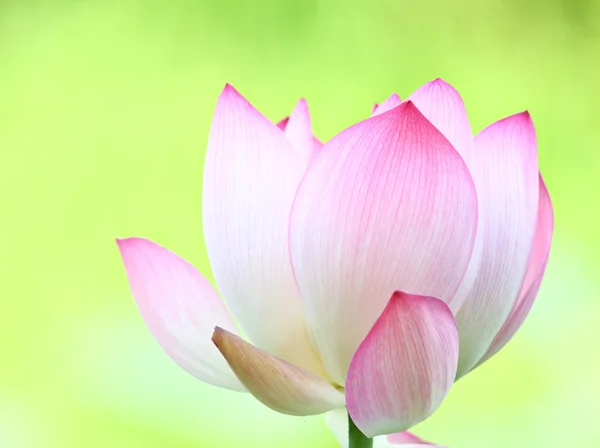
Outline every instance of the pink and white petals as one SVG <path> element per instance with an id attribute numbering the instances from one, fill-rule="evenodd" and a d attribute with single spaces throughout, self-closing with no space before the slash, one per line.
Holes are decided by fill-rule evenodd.
<path id="1" fill-rule="evenodd" d="M 293 198 L 305 169 L 303 161 L 283 133 L 253 107 L 232 86 L 227 86 L 219 98 L 211 128 L 204 170 L 203 199 L 203 222 L 206 244 L 216 282 L 225 301 L 233 314 L 255 345 L 274 355 L 319 374 L 322 368 L 311 348 L 304 328 L 302 307 L 293 276 L 288 253 L 288 223 Z"/>
<path id="2" fill-rule="evenodd" d="M 396 93 L 392 94 L 392 95 L 379 105 L 376 105 L 373 109 L 373 116 L 379 115 L 392 109 L 400 105 L 402 101 L 398 95 Z"/>
<path id="3" fill-rule="evenodd" d="M 528 113 L 521 113 L 497 122 L 480 132 L 475 138 L 474 167 L 472 171 L 477 188 L 480 210 L 480 229 L 483 247 L 478 276 L 466 300 L 456 316 L 461 338 L 458 378 L 464 375 L 478 363 L 490 346 L 517 302 L 529 260 L 536 226 L 539 194 L 539 179 L 535 130 Z"/>
<path id="4" fill-rule="evenodd" d="M 401 446 L 404 448 L 422 448 L 425 446 L 429 446 L 433 447 L 434 445 L 424 441 L 416 436 L 408 432 L 402 432 L 393 434 L 375 437 L 373 445 L 374 448 L 393 448 Z M 345 408 L 339 408 L 325 414 L 325 422 L 340 444 L 342 448 L 348 448 L 348 416 Z"/>
<path id="5" fill-rule="evenodd" d="M 536 230 L 531 254 L 528 267 L 518 300 L 502 328 L 483 358 L 477 364 L 481 364 L 490 358 L 508 343 L 521 326 L 533 305 L 542 281 L 548 261 L 554 224 L 553 208 L 547 188 L 540 175 L 539 184 L 539 203 Z"/>
<path id="6" fill-rule="evenodd" d="M 458 330 L 451 311 L 447 305 L 439 299 L 396 292 L 390 300 L 386 308 L 358 349 L 351 362 L 346 382 L 346 400 L 348 412 L 359 429 L 368 437 L 405 431 L 428 417 L 439 407 L 454 382 L 458 360 Z"/>
<path id="7" fill-rule="evenodd" d="M 133 296 L 143 318 L 153 335 L 165 351 L 174 361 L 191 374 L 208 383 L 229 389 L 241 391 L 245 390 L 235 376 L 211 341 L 212 330 L 217 324 L 235 334 L 236 328 L 224 305 L 210 283 L 190 264 L 173 253 L 153 242 L 140 238 L 130 238 L 117 241 L 124 263 Z"/>
<path id="8" fill-rule="evenodd" d="M 290 252 L 306 315 L 307 328 L 314 344 L 321 356 L 328 376 L 343 386 L 351 358 L 387 304 L 394 290 L 403 290 L 448 300 L 454 295 L 464 275 L 472 251 L 477 219 L 476 195 L 470 174 L 457 152 L 411 102 L 406 102 L 389 111 L 370 118 L 342 132 L 325 145 L 309 169 L 299 188 L 290 219 Z"/>
<path id="9" fill-rule="evenodd" d="M 307 167 L 310 161 L 323 145 L 313 135 L 312 127 L 307 102 L 302 98 L 295 107 L 285 125 L 284 130 L 286 136 L 292 145 L 297 151 L 300 158 Z"/>
<path id="10" fill-rule="evenodd" d="M 344 394 L 322 378 L 273 356 L 251 345 L 232 333 L 217 327 L 212 338 L 214 343 L 239 379 L 252 394 L 265 405 L 278 412 L 286 414 L 300 416 L 320 414 L 344 405 Z"/>

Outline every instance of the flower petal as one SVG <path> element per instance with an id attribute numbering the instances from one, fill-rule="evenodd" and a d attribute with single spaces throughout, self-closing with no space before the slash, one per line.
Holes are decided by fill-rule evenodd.
<path id="1" fill-rule="evenodd" d="M 417 442 L 394 442 L 390 441 L 390 436 L 386 437 L 388 438 L 378 437 L 375 438 L 374 448 L 395 448 L 401 446 L 404 448 L 421 448 L 426 447 L 449 448 L 446 447 L 430 444 L 429 443 L 416 441 Z M 403 434 L 412 435 L 407 432 L 399 433 L 397 434 L 401 435 L 405 435 Z"/>
<path id="2" fill-rule="evenodd" d="M 312 127 L 308 107 L 306 101 L 302 98 L 296 105 L 285 126 L 285 135 L 296 150 L 303 163 L 307 165 L 315 154 L 323 145 L 317 139 L 313 137 Z"/>
<path id="3" fill-rule="evenodd" d="M 463 158 L 470 168 L 473 155 L 474 147 L 473 135 L 464 104 L 460 95 L 451 85 L 439 78 L 424 85 L 407 98 L 412 101 L 419 110 L 450 142 Z"/>
<path id="4" fill-rule="evenodd" d="M 422 445 L 431 446 L 432 444 L 421 439 L 411 433 L 404 431 L 406 432 L 401 432 L 393 434 L 387 435 L 387 440 L 390 444 L 401 445 L 406 445 L 410 444 L 415 445 Z"/>
<path id="5" fill-rule="evenodd" d="M 412 94 L 409 98 L 430 122 L 443 134 L 460 154 L 472 173 L 474 169 L 474 141 L 472 131 L 463 101 L 459 93 L 449 84 L 439 78 L 424 85 Z M 480 267 L 481 256 L 483 251 L 483 241 L 481 229 L 482 222 L 478 219 L 478 229 L 474 247 L 469 266 L 458 291 L 448 302 L 452 310 L 456 312 L 467 298 L 473 286 Z M 478 190 L 477 179 L 474 179 L 477 192 Z"/>
<path id="6" fill-rule="evenodd" d="M 374 107 L 372 116 L 376 116 L 388 111 L 401 104 L 402 101 L 399 96 L 395 93 L 394 93 L 378 106 Z"/>
<path id="7" fill-rule="evenodd" d="M 325 413 L 325 421 L 328 427 L 343 448 L 348 448 L 349 427 L 348 420 L 348 415 L 345 408 L 338 408 Z"/>
<path id="8" fill-rule="evenodd" d="M 489 359 L 507 344 L 521 326 L 528 314 L 535 300 L 544 275 L 549 255 L 554 224 L 554 219 L 551 199 L 545 185 L 540 175 L 539 182 L 539 204 L 535 236 L 527 270 L 519 297 L 507 320 L 482 359 L 478 362 L 478 366 Z"/>
<path id="9" fill-rule="evenodd" d="M 201 380 L 214 385 L 240 391 L 245 390 L 211 342 L 211 334 L 216 324 L 236 333 L 236 327 L 214 288 L 192 265 L 168 250 L 148 240 L 140 238 L 129 238 L 117 241 L 124 262 L 132 293 L 140 312 L 151 332 L 168 355 L 184 369 Z"/>
<path id="10" fill-rule="evenodd" d="M 307 328 L 322 358 L 328 375 L 343 386 L 350 359 L 385 307 L 393 291 L 399 289 L 448 300 L 454 295 L 465 272 L 472 250 L 476 225 L 476 200 L 472 180 L 464 163 L 448 142 L 423 116 L 411 102 L 406 102 L 388 112 L 368 119 L 346 130 L 327 143 L 309 168 L 298 190 L 290 221 L 290 251 L 296 277 L 306 311 Z"/>
<path id="11" fill-rule="evenodd" d="M 288 122 L 290 117 L 288 116 L 281 120 L 277 123 L 277 126 L 280 130 L 285 131 Z"/>
<path id="12" fill-rule="evenodd" d="M 288 254 L 288 220 L 292 202 L 299 182 L 304 172 L 304 167 L 297 153 L 279 129 L 256 110 L 232 86 L 227 86 L 219 99 L 211 128 L 204 170 L 203 199 L 203 226 L 208 252 L 216 282 L 225 301 L 233 314 L 255 345 L 278 357 L 317 373 L 321 372 L 322 368 L 309 344 L 303 322 L 301 303 L 294 280 Z"/>
<path id="13" fill-rule="evenodd" d="M 458 359 L 458 331 L 452 313 L 447 305 L 439 299 L 396 292 L 390 300 L 388 305 L 358 349 L 351 362 L 346 383 L 346 398 L 348 411 L 357 427 L 368 437 L 404 431 L 427 418 L 439 407 L 454 381 Z"/>
<path id="14" fill-rule="evenodd" d="M 216 327 L 213 336 L 213 341 L 239 379 L 254 396 L 265 405 L 276 411 L 286 414 L 301 416 L 319 414 L 344 405 L 344 398 L 343 394 L 322 378 L 273 356 L 253 346 L 226 330 Z"/>
<path id="15" fill-rule="evenodd" d="M 500 330 L 516 302 L 522 285 L 531 251 L 537 216 L 539 188 L 536 138 L 533 123 L 527 113 L 521 113 L 492 124 L 477 135 L 473 174 L 478 191 L 480 218 L 480 228 L 483 249 L 477 278 L 463 305 L 456 314 L 461 338 L 458 378 L 472 369 L 483 356 Z"/>
<path id="16" fill-rule="evenodd" d="M 382 448 L 395 447 L 400 445 L 406 448 L 428 446 L 434 446 L 407 432 L 402 432 L 385 436 L 379 436 L 374 438 L 373 448 Z M 328 412 L 325 416 L 326 423 L 340 444 L 342 448 L 348 448 L 348 416 L 345 408 L 339 408 Z"/>

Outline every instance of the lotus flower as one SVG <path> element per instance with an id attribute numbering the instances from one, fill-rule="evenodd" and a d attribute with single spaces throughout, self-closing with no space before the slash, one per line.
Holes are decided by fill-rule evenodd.
<path id="1" fill-rule="evenodd" d="M 527 111 L 498 121 L 473 137 L 463 102 L 454 88 L 438 79 L 423 86 L 403 102 L 395 94 L 376 108 L 371 117 L 348 128 L 323 145 L 313 136 L 306 102 L 300 101 L 288 119 L 275 125 L 258 112 L 230 85 L 220 96 L 212 124 L 204 168 L 203 228 L 214 279 L 228 310 L 211 284 L 189 263 L 149 240 L 133 238 L 118 241 L 136 303 L 151 332 L 171 358 L 191 374 L 216 386 L 249 392 L 273 410 L 292 415 L 318 414 L 346 407 L 354 423 L 368 437 L 402 432 L 431 415 L 443 400 L 453 382 L 495 354 L 511 339 L 528 314 L 545 271 L 553 227 L 552 203 L 538 170 L 535 130 Z M 249 340 L 240 336 L 233 316 Z"/>

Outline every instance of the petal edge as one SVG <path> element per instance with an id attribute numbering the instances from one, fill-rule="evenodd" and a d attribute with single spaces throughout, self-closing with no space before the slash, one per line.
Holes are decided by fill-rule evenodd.
<path id="1" fill-rule="evenodd" d="M 294 280 L 288 252 L 288 229 L 289 215 L 294 195 L 305 170 L 297 153 L 280 129 L 261 114 L 229 84 L 218 100 L 211 128 L 204 166 L 202 216 L 206 246 L 217 286 L 233 315 L 255 345 L 278 357 L 319 374 L 322 368 L 306 336 L 302 314 L 302 305 Z"/>
<path id="2" fill-rule="evenodd" d="M 215 325 L 221 325 L 233 332 L 237 332 L 235 325 L 228 312 L 212 285 L 189 263 L 170 251 L 151 241 L 141 238 L 117 239 L 118 245 L 126 270 L 132 293 L 139 310 L 148 328 L 164 350 L 177 364 L 189 373 L 206 382 L 217 386 L 239 391 L 245 390 L 210 341 L 212 329 Z"/>
<path id="3" fill-rule="evenodd" d="M 452 313 L 447 305 L 438 299 L 395 292 L 388 305 L 358 349 L 351 362 L 346 385 L 346 396 L 348 412 L 359 429 L 368 437 L 405 431 L 428 417 L 439 407 L 454 381 L 458 359 L 458 331 Z"/>
<path id="4" fill-rule="evenodd" d="M 278 412 L 290 415 L 302 416 L 320 414 L 342 406 L 344 402 L 343 394 L 322 378 L 273 356 L 253 346 L 226 330 L 216 327 L 213 334 L 212 340 L 242 384 L 260 401 L 270 408 Z"/>

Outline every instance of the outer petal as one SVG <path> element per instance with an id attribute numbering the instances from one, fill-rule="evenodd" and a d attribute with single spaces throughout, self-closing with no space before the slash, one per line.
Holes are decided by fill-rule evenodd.
<path id="1" fill-rule="evenodd" d="M 244 389 L 211 342 L 211 335 L 215 325 L 219 325 L 235 333 L 236 328 L 224 305 L 210 283 L 191 265 L 181 258 L 164 248 L 148 240 L 137 238 L 129 238 L 117 241 L 124 262 L 133 296 L 142 315 L 152 334 L 170 357 L 189 373 L 211 384 L 239 391 Z"/>
<path id="2" fill-rule="evenodd" d="M 267 406 L 276 411 L 287 414 L 304 416 L 323 413 L 344 405 L 344 395 L 325 380 L 309 372 L 275 357 L 255 347 L 229 332 L 217 327 L 213 336 L 213 341 L 239 379 L 255 397 Z"/>
<path id="3" fill-rule="evenodd" d="M 313 137 L 312 127 L 308 107 L 305 100 L 301 99 L 296 105 L 285 126 L 285 134 L 288 139 L 296 150 L 303 163 L 307 165 L 315 154 L 323 145 L 318 140 Z"/>
<path id="4" fill-rule="evenodd" d="M 385 307 L 393 291 L 398 289 L 449 300 L 455 293 L 465 272 L 472 250 L 476 224 L 476 201 L 472 180 L 461 158 L 442 135 L 425 119 L 411 102 L 406 102 L 386 113 L 373 117 L 346 130 L 327 143 L 309 169 L 298 191 L 290 222 L 291 257 L 306 311 L 308 329 L 322 357 L 327 372 L 338 384 L 343 384 L 351 357 Z"/>
<path id="5" fill-rule="evenodd" d="M 404 431 L 427 418 L 439 407 L 454 382 L 458 360 L 458 331 L 451 310 L 443 301 L 429 297 L 411 295 L 395 292 L 386 308 L 358 349 L 351 362 L 346 384 L 346 398 L 348 411 L 357 427 L 368 437 Z"/>
<path id="6" fill-rule="evenodd" d="M 473 176 L 477 185 L 480 209 L 480 225 L 483 248 L 478 276 L 464 304 L 457 315 L 461 339 L 458 378 L 472 369 L 483 356 L 500 330 L 516 302 L 522 285 L 531 251 L 537 217 L 539 186 L 536 139 L 533 124 L 527 112 L 509 117 L 490 126 L 477 135 Z"/>
<path id="7" fill-rule="evenodd" d="M 479 364 L 490 358 L 508 343 L 523 323 L 529 312 L 537 295 L 546 267 L 549 255 L 554 224 L 554 219 L 551 199 L 545 185 L 540 175 L 539 184 L 539 203 L 536 230 L 531 254 L 524 282 L 517 302 L 513 308 L 507 320 Z"/>
<path id="8" fill-rule="evenodd" d="M 395 92 L 391 96 L 379 105 L 376 105 L 373 110 L 373 116 L 379 115 L 392 109 L 400 105 L 402 101 L 399 96 Z"/>
<path id="9" fill-rule="evenodd" d="M 422 440 L 409 432 L 402 432 L 385 436 L 374 437 L 374 448 L 384 448 L 401 446 L 405 448 L 429 446 L 434 446 Z M 342 448 L 348 448 L 348 416 L 345 408 L 340 408 L 329 412 L 325 416 L 325 420 L 328 426 L 340 444 Z"/>
<path id="10" fill-rule="evenodd" d="M 288 252 L 288 219 L 294 195 L 305 169 L 297 153 L 280 130 L 257 111 L 231 87 L 227 86 L 219 99 L 211 128 L 204 172 L 203 203 L 203 222 L 207 248 L 217 285 L 234 316 L 255 344 L 273 355 L 316 372 L 320 372 L 321 367 L 310 347 L 303 324 L 302 307 L 292 273 Z"/>
<path id="11" fill-rule="evenodd" d="M 458 92 L 449 84 L 439 78 L 422 86 L 409 97 L 423 114 L 450 142 L 460 154 L 471 172 L 475 171 L 474 148 L 474 140 L 470 124 L 463 101 Z M 478 231 L 472 256 L 466 273 L 459 289 L 455 295 L 448 303 L 452 310 L 456 312 L 467 298 L 472 288 L 479 270 L 483 248 L 483 241 L 481 229 L 482 220 L 478 220 Z M 474 179 L 476 188 L 478 192 L 477 179 Z"/>

